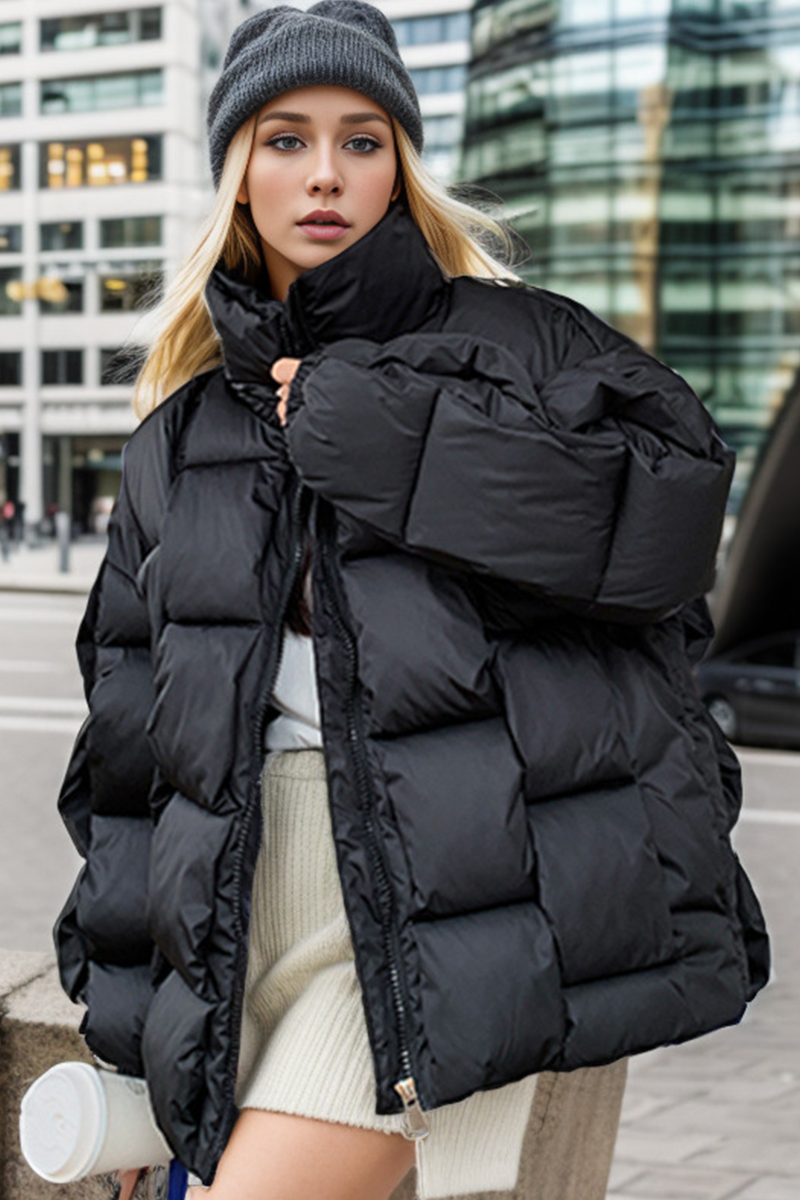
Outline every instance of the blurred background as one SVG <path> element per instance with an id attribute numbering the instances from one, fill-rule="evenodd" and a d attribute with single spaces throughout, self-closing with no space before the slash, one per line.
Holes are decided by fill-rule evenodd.
<path id="1" fill-rule="evenodd" d="M 519 269 L 525 280 L 578 298 L 682 374 L 710 409 L 739 458 L 719 557 L 722 569 L 757 466 L 779 425 L 784 426 L 770 454 L 780 457 L 757 524 L 772 529 L 776 546 L 744 545 L 745 571 L 771 599 L 768 613 L 756 594 L 712 596 L 721 650 L 791 626 L 798 599 L 794 559 L 783 538 L 800 534 L 793 470 L 800 332 L 800 0 L 759 0 L 390 0 L 379 5 L 390 17 L 422 101 L 428 165 L 446 182 L 474 185 L 503 204 L 529 251 Z M 91 0 L 0 0 L 0 570 L 18 544 L 35 547 L 56 534 L 56 513 L 68 514 L 70 537 L 102 536 L 118 489 L 121 446 L 136 424 L 130 403 L 136 336 L 160 290 L 185 255 L 212 195 L 205 148 L 204 111 L 232 28 L 251 12 L 274 5 L 233 0 L 174 0 L 138 8 Z"/>
<path id="2" fill-rule="evenodd" d="M 517 271 L 530 283 L 575 297 L 683 375 L 706 404 L 738 457 L 710 603 L 718 634 L 697 681 L 710 710 L 741 756 L 747 800 L 735 835 L 772 929 L 777 965 L 775 980 L 738 1031 L 723 1031 L 669 1054 L 638 1059 L 610 1194 L 629 1200 L 657 1196 L 688 1200 L 796 1200 L 800 1190 L 800 1036 L 797 1028 L 800 800 L 800 244 L 800 0 L 387 0 L 377 5 L 390 17 L 422 102 L 428 166 L 446 182 L 479 189 L 465 194 L 501 203 L 528 250 Z M 205 143 L 205 106 L 233 27 L 253 12 L 276 5 L 232 0 L 173 0 L 133 7 L 114 0 L 0 0 L 0 810 L 6 835 L 0 851 L 0 947 L 49 951 L 51 924 L 72 883 L 78 862 L 54 809 L 63 770 L 85 710 L 74 654 L 76 629 L 105 546 L 106 524 L 119 487 L 121 447 L 136 426 L 130 390 L 148 312 L 187 251 L 213 197 Z"/>

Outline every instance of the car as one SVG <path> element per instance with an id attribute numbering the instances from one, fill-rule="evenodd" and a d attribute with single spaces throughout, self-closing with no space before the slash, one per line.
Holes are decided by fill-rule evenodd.
<path id="1" fill-rule="evenodd" d="M 698 688 L 708 710 L 728 740 L 742 744 L 800 749 L 800 630 L 787 630 L 740 644 L 699 664 L 696 670 Z"/>

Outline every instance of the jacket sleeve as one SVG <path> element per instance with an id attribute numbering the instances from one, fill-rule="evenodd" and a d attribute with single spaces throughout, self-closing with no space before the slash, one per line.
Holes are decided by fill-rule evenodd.
<path id="1" fill-rule="evenodd" d="M 337 342 L 303 359 L 288 396 L 286 434 L 290 456 L 307 483 L 335 504 L 406 549 L 535 590 L 542 597 L 585 616 L 633 622 L 657 620 L 711 587 L 734 459 L 705 407 L 682 377 L 590 312 L 575 304 L 586 316 L 578 321 L 560 367 L 539 383 L 505 346 L 470 334 L 407 334 L 382 344 L 355 338 Z"/>
<path id="2" fill-rule="evenodd" d="M 72 1000 L 87 1006 L 80 1029 L 90 1049 L 100 1058 L 135 1076 L 141 1074 L 139 1039 L 151 993 L 150 974 L 153 945 L 144 922 L 151 825 L 148 800 L 155 764 L 143 730 L 153 696 L 147 612 L 137 585 L 137 575 L 147 550 L 130 501 L 123 456 L 123 473 L 120 492 L 110 519 L 108 545 L 78 630 L 76 647 L 89 713 L 77 735 L 58 797 L 58 811 L 84 862 L 53 929 L 61 985 Z"/>

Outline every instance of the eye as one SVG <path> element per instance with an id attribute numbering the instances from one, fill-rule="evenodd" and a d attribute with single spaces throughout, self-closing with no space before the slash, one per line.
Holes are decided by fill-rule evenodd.
<path id="1" fill-rule="evenodd" d="M 359 151 L 359 153 L 370 153 L 380 148 L 381 143 L 369 137 L 362 135 L 356 135 L 355 137 L 351 138 L 348 144 L 359 142 L 365 145 L 368 149 Z"/>
<path id="2" fill-rule="evenodd" d="M 350 145 L 361 144 L 361 148 L 356 151 L 360 154 L 369 154 L 382 147 L 380 142 L 368 136 L 362 135 L 355 135 L 345 144 Z M 282 151 L 293 150 L 295 146 L 287 147 L 278 143 L 292 142 L 300 143 L 299 137 L 294 134 L 284 134 L 275 136 L 269 140 L 265 144 L 269 146 L 273 146 Z"/>
<path id="3" fill-rule="evenodd" d="M 277 146 L 278 143 L 287 140 L 299 142 L 300 140 L 297 135 L 291 134 L 286 134 L 282 135 L 279 135 L 269 140 L 265 145 L 273 146 Z"/>

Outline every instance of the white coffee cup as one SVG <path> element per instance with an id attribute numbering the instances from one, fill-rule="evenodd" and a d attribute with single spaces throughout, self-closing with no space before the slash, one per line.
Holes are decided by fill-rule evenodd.
<path id="1" fill-rule="evenodd" d="M 22 1098 L 20 1116 L 20 1139 L 22 1152 L 30 1167 L 42 1178 L 53 1183 L 73 1182 L 94 1174 L 168 1164 L 174 1155 L 156 1124 L 146 1082 L 141 1079 L 98 1068 L 84 1062 L 65 1062 L 52 1067 L 31 1085 Z"/>

